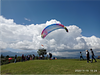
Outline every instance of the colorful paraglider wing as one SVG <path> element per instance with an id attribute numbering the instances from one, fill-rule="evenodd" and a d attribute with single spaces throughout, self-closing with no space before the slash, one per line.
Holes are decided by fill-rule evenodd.
<path id="1" fill-rule="evenodd" d="M 41 37 L 44 38 L 46 37 L 46 35 L 53 31 L 57 29 L 61 29 L 62 28 L 66 30 L 68 33 L 68 29 L 65 27 L 63 26 L 65 25 L 59 24 L 54 24 L 50 25 L 45 28 L 44 29 L 41 34 Z"/>
<path id="2" fill-rule="evenodd" d="M 45 47 L 44 46 L 44 45 L 41 44 L 41 46 Z"/>

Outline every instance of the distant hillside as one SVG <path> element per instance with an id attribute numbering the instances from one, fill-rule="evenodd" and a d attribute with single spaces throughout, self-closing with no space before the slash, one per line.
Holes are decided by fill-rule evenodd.
<path id="1" fill-rule="evenodd" d="M 4 56 L 10 55 L 8 56 L 13 56 L 17 55 L 18 56 L 22 56 L 22 54 L 27 55 L 33 54 L 37 55 L 37 53 L 36 52 L 32 52 L 22 53 L 18 53 L 9 51 L 7 52 L 2 52 L 0 53 Z"/>
<path id="2" fill-rule="evenodd" d="M 3 57 L 4 56 L 10 55 L 8 56 L 13 56 L 17 55 L 18 56 L 22 56 L 22 54 L 26 55 L 30 55 L 31 54 L 32 55 L 33 53 L 36 57 L 38 55 L 37 52 L 29 52 L 23 53 L 19 53 L 9 51 L 5 52 L 1 52 L 0 57 L 2 53 Z M 80 59 L 80 56 L 78 55 L 74 57 L 66 57 L 54 56 L 54 55 L 51 57 L 56 57 L 58 59 Z M 86 59 L 86 56 L 83 56 L 84 59 Z M 95 56 L 96 59 L 98 56 Z M 45 56 L 46 58 L 46 55 Z M 90 57 L 91 59 L 91 56 Z"/>

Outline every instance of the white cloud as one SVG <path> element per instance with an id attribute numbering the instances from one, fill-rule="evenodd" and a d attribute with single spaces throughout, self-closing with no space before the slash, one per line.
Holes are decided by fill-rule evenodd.
<path id="1" fill-rule="evenodd" d="M 77 57 L 78 54 L 79 56 L 79 52 L 71 52 L 65 51 L 67 52 L 53 52 L 52 54 L 56 56 L 60 56 L 67 57 L 71 56 L 72 57 Z"/>
<path id="2" fill-rule="evenodd" d="M 31 21 L 31 20 L 27 18 L 23 18 L 26 19 L 24 20 Z"/>
<path id="3" fill-rule="evenodd" d="M 93 35 L 94 36 L 89 37 L 85 37 L 83 36 L 81 37 L 85 40 L 88 47 L 88 48 L 99 49 L 100 49 L 100 38 L 97 38 L 97 37 Z"/>
<path id="4" fill-rule="evenodd" d="M 7 43 L 6 43 L 2 41 L 0 41 L 0 49 L 2 50 L 7 48 Z"/>
<path id="5" fill-rule="evenodd" d="M 0 25 L 6 24 L 9 25 L 15 25 L 14 20 L 12 19 L 6 19 L 2 16 L 0 16 Z"/>
<path id="6" fill-rule="evenodd" d="M 14 20 L 12 19 L 6 19 L 2 16 L 0 16 L 0 27 L 1 33 L 0 38 L 1 36 L 0 41 L 1 50 L 2 49 L 11 48 L 15 49 L 28 50 L 26 51 L 31 50 L 36 50 L 40 48 L 42 48 L 41 45 L 42 43 L 44 46 L 44 48 L 46 48 L 48 52 L 57 52 L 53 54 L 58 55 L 56 54 L 63 56 L 61 55 L 72 54 L 66 51 L 69 50 L 82 50 L 80 49 L 84 50 L 86 49 L 93 48 L 95 51 L 97 48 L 97 52 L 100 48 L 100 38 L 98 38 L 95 36 L 88 37 L 82 36 L 81 32 L 82 32 L 81 28 L 77 27 L 79 26 L 74 25 L 66 26 L 67 27 L 69 31 L 68 33 L 63 29 L 59 29 L 52 32 L 43 39 L 41 37 L 41 33 L 44 28 L 49 25 L 55 23 L 61 23 L 61 22 L 54 19 L 46 22 L 47 23 L 39 24 L 33 25 L 35 24 L 27 25 L 28 26 L 21 25 L 14 23 Z"/>
<path id="7" fill-rule="evenodd" d="M 62 23 L 54 19 L 51 20 L 46 22 L 46 26 L 47 25 L 58 23 L 60 24 Z"/>

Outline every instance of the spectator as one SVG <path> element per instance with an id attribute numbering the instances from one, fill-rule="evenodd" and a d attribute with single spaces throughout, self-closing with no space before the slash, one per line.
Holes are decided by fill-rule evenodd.
<path id="1" fill-rule="evenodd" d="M 22 62 L 25 61 L 25 58 L 23 53 L 22 56 Z"/>
<path id="2" fill-rule="evenodd" d="M 15 59 L 14 63 L 16 63 L 17 57 L 17 55 L 15 55 Z"/>
<path id="3" fill-rule="evenodd" d="M 88 64 L 90 60 L 90 58 L 88 50 L 86 50 L 86 54 L 87 62 Z"/>
<path id="4" fill-rule="evenodd" d="M 90 49 L 92 54 L 92 59 L 91 63 L 92 63 L 94 58 L 95 62 L 97 62 L 95 58 L 93 57 L 95 56 L 93 51 L 94 50 Z"/>
<path id="5" fill-rule="evenodd" d="M 42 59 L 42 55 L 40 55 L 40 59 Z"/>
<path id="6" fill-rule="evenodd" d="M 80 52 L 80 61 L 82 57 L 83 61 L 84 59 L 82 55 L 82 52 Z"/>
<path id="7" fill-rule="evenodd" d="M 50 54 L 49 52 L 50 57 L 49 57 L 51 61 L 52 56 L 51 52 Z"/>

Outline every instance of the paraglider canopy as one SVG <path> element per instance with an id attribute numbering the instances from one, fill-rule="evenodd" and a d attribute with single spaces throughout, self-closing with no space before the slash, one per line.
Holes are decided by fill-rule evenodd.
<path id="1" fill-rule="evenodd" d="M 64 25 L 60 24 L 52 24 L 50 25 L 45 28 L 44 29 L 41 34 L 41 37 L 44 38 L 51 32 L 58 29 L 65 29 L 67 33 L 68 31 L 68 30 Z"/>

